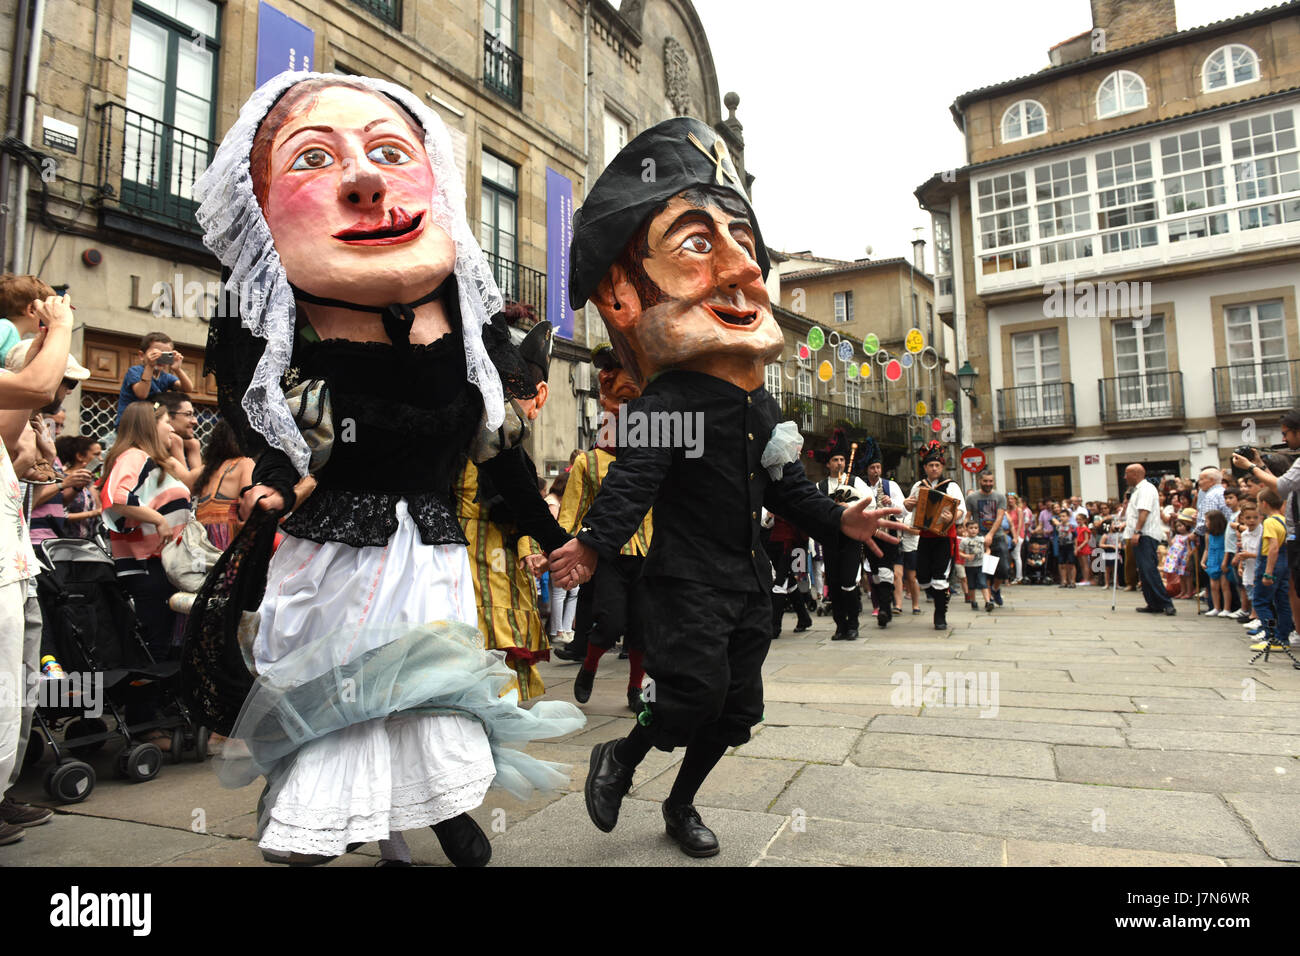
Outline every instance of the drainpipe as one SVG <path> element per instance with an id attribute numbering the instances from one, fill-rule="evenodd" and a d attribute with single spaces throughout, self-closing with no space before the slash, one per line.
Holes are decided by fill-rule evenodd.
<path id="1" fill-rule="evenodd" d="M 26 47 L 25 34 L 30 7 L 29 0 L 18 0 L 12 49 L 9 107 L 5 134 L 7 138 L 17 138 L 22 107 L 23 51 Z M 4 263 L 9 220 L 9 202 L 11 171 L 11 158 L 8 152 L 0 153 L 0 263 Z"/>
<path id="2" fill-rule="evenodd" d="M 590 124 L 589 120 L 590 108 L 590 0 L 585 1 L 583 11 L 583 120 L 584 142 L 584 164 L 582 188 L 582 198 L 584 202 L 587 193 L 590 167 Z M 588 306 L 584 305 L 583 309 L 584 345 L 589 352 L 591 346 L 590 328 Z"/>
<path id="3" fill-rule="evenodd" d="M 21 141 L 27 146 L 31 147 L 36 103 L 36 86 L 39 67 L 45 0 L 34 0 L 32 30 L 30 40 L 23 100 Z M 15 216 L 14 228 L 13 273 L 22 275 L 25 271 L 24 251 L 26 244 L 27 195 L 29 172 L 28 166 L 24 163 L 19 166 L 17 177 L 17 193 L 14 206 Z"/>

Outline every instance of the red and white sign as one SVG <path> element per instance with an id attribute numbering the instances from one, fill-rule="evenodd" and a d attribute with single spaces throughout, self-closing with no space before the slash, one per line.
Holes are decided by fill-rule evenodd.
<path id="1" fill-rule="evenodd" d="M 1100 455 L 1089 455 L 1085 454 L 1084 459 L 1084 464 L 1088 465 L 1097 464 L 1100 462 Z"/>
<path id="2" fill-rule="evenodd" d="M 965 470 L 971 473 L 977 473 L 984 469 L 986 462 L 986 457 L 983 451 L 973 447 L 965 449 L 961 452 L 961 467 Z"/>

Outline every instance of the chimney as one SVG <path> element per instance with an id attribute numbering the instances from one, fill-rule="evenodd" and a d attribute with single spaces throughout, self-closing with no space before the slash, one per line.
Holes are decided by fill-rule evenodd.
<path id="1" fill-rule="evenodd" d="M 1130 46 L 1177 32 L 1175 5 L 1174 0 L 1090 0 L 1092 13 L 1094 41 L 1099 40 L 1098 31 L 1105 31 L 1101 49 L 1097 49 L 1097 42 L 1093 43 L 1093 53 Z"/>
<path id="2" fill-rule="evenodd" d="M 912 241 L 914 267 L 918 272 L 925 273 L 925 264 L 924 251 L 926 243 L 924 239 L 917 238 Z"/>

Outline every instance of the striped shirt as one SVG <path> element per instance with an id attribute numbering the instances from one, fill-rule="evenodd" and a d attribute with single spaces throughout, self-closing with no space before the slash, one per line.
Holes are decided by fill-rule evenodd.
<path id="1" fill-rule="evenodd" d="M 100 494 L 104 521 L 110 532 L 111 550 L 119 575 L 144 573 L 146 560 L 159 556 L 165 542 L 178 535 L 189 517 L 189 490 L 185 485 L 167 473 L 141 449 L 132 448 L 126 451 L 116 460 Z M 164 529 L 123 517 L 119 509 L 121 505 L 147 507 L 159 512 L 168 522 Z"/>

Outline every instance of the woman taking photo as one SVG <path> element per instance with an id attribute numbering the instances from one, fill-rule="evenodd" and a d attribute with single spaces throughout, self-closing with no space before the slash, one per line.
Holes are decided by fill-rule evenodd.
<path id="1" fill-rule="evenodd" d="M 89 539 L 94 537 L 99 527 L 102 508 L 90 482 L 64 493 L 64 505 L 66 512 L 62 534 L 66 537 Z M 83 471 L 92 476 L 102 462 L 103 446 L 98 440 L 84 436 L 61 436 L 55 440 L 58 458 L 65 466 L 69 474 Z"/>
<path id="2" fill-rule="evenodd" d="M 99 485 L 103 519 L 110 532 L 111 550 L 119 578 L 132 598 L 151 653 L 157 661 L 170 657 L 176 626 L 176 616 L 167 603 L 174 589 L 166 577 L 160 555 L 164 544 L 180 533 L 189 515 L 189 492 L 181 478 L 185 466 L 166 452 L 174 434 L 166 408 L 160 404 L 142 401 L 130 404 L 122 416 L 113 445 L 104 462 L 104 476 Z"/>

